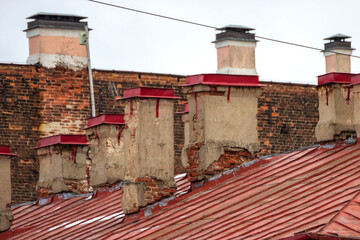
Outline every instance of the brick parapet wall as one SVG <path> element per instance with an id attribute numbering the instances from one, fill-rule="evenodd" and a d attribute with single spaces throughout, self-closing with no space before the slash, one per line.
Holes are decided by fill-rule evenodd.
<path id="1" fill-rule="evenodd" d="M 35 151 L 30 148 L 37 145 L 37 140 L 41 137 L 62 133 L 70 133 L 86 134 L 81 128 L 85 127 L 86 121 L 90 116 L 90 108 L 88 74 L 87 70 L 73 71 L 62 68 L 50 69 L 28 65 L 6 64 L 0 64 L 0 85 L 2 90 L 0 101 L 0 144 L 10 145 L 12 150 L 20 156 L 13 159 L 11 168 L 12 174 L 12 202 L 17 203 L 35 200 L 37 196 L 35 187 L 38 179 L 39 164 Z M 123 89 L 140 86 L 164 87 L 169 88 L 186 83 L 184 76 L 160 74 L 113 71 L 93 70 L 95 99 L 97 114 L 108 113 L 123 113 L 123 107 L 120 102 L 115 100 L 115 96 L 121 96 Z M 180 159 L 181 155 L 183 132 L 183 123 L 180 115 L 176 114 L 174 123 L 175 143 L 175 156 L 176 160 L 175 168 L 177 172 L 183 171 Z M 184 98 L 175 104 L 175 112 L 183 110 Z M 176 96 L 182 96 L 181 89 L 175 87 Z"/>
<path id="2" fill-rule="evenodd" d="M 268 85 L 262 89 L 262 93 L 258 101 L 258 113 L 257 117 L 258 123 L 259 140 L 262 152 L 258 155 L 266 155 L 284 152 L 316 144 L 315 132 L 315 128 L 319 118 L 318 109 L 318 96 L 316 86 L 309 85 L 278 83 L 264 83 Z"/>
<path id="3" fill-rule="evenodd" d="M 37 196 L 35 186 L 38 179 L 39 164 L 35 151 L 30 148 L 36 146 L 38 138 L 56 133 L 54 130 L 62 129 L 84 134 L 84 130 L 79 129 L 86 125 L 86 120 L 90 115 L 89 87 L 87 70 L 75 71 L 60 68 L 54 69 L 37 68 L 30 65 L 0 64 L 0 144 L 10 145 L 11 149 L 20 156 L 12 160 L 12 193 L 14 203 L 20 203 L 34 200 Z M 262 148 L 262 155 L 282 152 L 315 144 L 314 130 L 318 119 L 318 97 L 314 86 L 273 83 L 265 83 L 269 86 L 264 88 L 259 100 L 258 117 L 259 140 Z M 106 113 L 123 113 L 123 107 L 120 102 L 115 100 L 115 96 L 121 96 L 123 89 L 140 86 L 165 87 L 171 87 L 175 89 L 175 95 L 183 97 L 175 105 L 175 112 L 183 111 L 183 105 L 186 101 L 180 87 L 173 87 L 184 84 L 186 80 L 184 76 L 134 72 L 93 70 L 96 106 L 97 114 Z M 175 114 L 174 128 L 175 142 L 175 172 L 184 172 L 180 159 L 184 136 L 184 127 L 180 114 Z M 44 124 L 58 122 L 61 118 L 62 124 L 51 129 L 44 129 Z"/>

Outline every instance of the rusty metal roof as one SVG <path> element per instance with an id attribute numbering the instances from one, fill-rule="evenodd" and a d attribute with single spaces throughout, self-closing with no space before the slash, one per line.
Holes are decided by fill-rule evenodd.
<path id="1" fill-rule="evenodd" d="M 181 177 L 186 190 L 176 197 L 169 198 L 147 207 L 135 214 L 122 216 L 120 204 L 121 190 L 116 190 L 103 197 L 80 197 L 59 201 L 42 206 L 34 205 L 18 207 L 14 209 L 15 220 L 12 228 L 14 233 L 19 232 L 14 239 L 180 239 L 277 239 L 290 237 L 299 233 L 301 237 L 308 232 L 319 232 L 337 223 L 340 215 L 345 214 L 352 205 L 351 200 L 357 202 L 360 189 L 360 143 L 352 144 L 340 144 L 315 146 L 279 155 L 257 159 L 213 178 L 203 184 L 194 185 L 192 192 L 187 192 L 188 187 L 185 175 Z M 359 222 L 344 221 L 340 222 L 354 229 Z M 359 211 L 357 207 L 350 211 Z"/>
<path id="2" fill-rule="evenodd" d="M 118 227 L 125 217 L 121 207 L 121 198 L 122 196 L 121 183 L 110 188 L 97 190 L 89 194 L 76 195 L 68 193 L 60 194 L 47 198 L 42 198 L 35 202 L 20 205 L 12 207 L 14 216 L 14 220 L 10 230 L 0 234 L 0 239 L 24 239 L 28 240 L 53 239 L 87 239 L 91 237 L 109 233 Z M 187 174 L 179 174 L 175 176 L 175 181 L 177 185 L 177 191 L 174 196 L 180 196 L 188 192 L 190 188 L 190 184 L 187 180 Z"/>
<path id="3" fill-rule="evenodd" d="M 324 236 L 352 237 L 360 237 L 360 193 L 358 193 L 353 199 L 340 210 L 330 222 L 317 233 Z"/>

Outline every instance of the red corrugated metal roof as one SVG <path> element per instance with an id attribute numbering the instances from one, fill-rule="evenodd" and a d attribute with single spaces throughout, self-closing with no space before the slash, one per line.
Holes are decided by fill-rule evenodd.
<path id="1" fill-rule="evenodd" d="M 360 144 L 355 145 L 344 145 L 313 147 L 258 161 L 247 167 L 223 175 L 223 177 L 216 178 L 199 188 L 195 192 L 184 195 L 178 201 L 164 209 L 147 217 L 140 219 L 135 223 L 130 221 L 117 226 L 117 231 L 106 235 L 105 239 L 276 239 L 291 236 L 295 233 L 312 230 L 326 224 L 360 189 L 359 167 L 360 159 Z"/>
<path id="2" fill-rule="evenodd" d="M 26 240 L 55 239 L 87 239 L 94 236 L 110 233 L 114 227 L 118 226 L 124 219 L 124 214 L 121 207 L 121 198 L 122 196 L 121 183 L 111 188 L 98 190 L 91 194 L 75 195 L 67 193 L 57 195 L 51 198 L 44 198 L 32 203 L 13 207 L 14 221 L 12 225 L 11 230 L 0 234 L 0 239 L 22 239 Z M 175 177 L 177 188 L 176 196 L 180 196 L 188 192 L 190 187 L 186 174 L 180 174 Z"/>
<path id="3" fill-rule="evenodd" d="M 320 235 L 328 236 L 349 237 L 360 237 L 360 193 L 358 193 L 349 203 L 345 205 L 345 207 L 340 210 L 330 222 L 317 233 Z"/>
<path id="4" fill-rule="evenodd" d="M 13 227 L 14 232 L 26 228 L 30 228 L 25 233 L 17 235 L 13 239 L 177 239 L 278 239 L 292 236 L 297 233 L 316 231 L 325 226 L 360 190 L 360 144 L 336 144 L 338 145 L 315 146 L 276 156 L 256 160 L 211 179 L 187 194 L 170 198 L 143 209 L 137 214 L 129 215 L 122 219 L 120 201 L 121 191 L 117 190 L 107 196 L 85 200 L 86 197 L 73 198 L 41 206 L 24 206 L 14 210 L 15 219 Z M 183 176 L 181 181 L 186 182 Z"/>

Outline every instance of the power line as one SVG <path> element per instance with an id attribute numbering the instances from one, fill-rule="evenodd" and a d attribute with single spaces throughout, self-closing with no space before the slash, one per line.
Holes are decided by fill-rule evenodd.
<path id="1" fill-rule="evenodd" d="M 216 30 L 218 30 L 218 28 L 214 26 L 198 23 L 182 19 L 167 16 L 153 13 L 139 10 L 122 6 L 108 3 L 100 1 L 94 0 L 88 0 L 88 1 L 104 5 L 122 9 L 139 13 L 148 15 L 162 18 L 171 20 L 185 23 L 199 26 L 209 28 Z M 336 52 L 337 51 L 326 50 L 319 48 L 309 46 L 290 42 L 274 39 L 255 35 L 255 37 L 261 39 L 289 45 L 299 47 L 325 52 L 335 53 L 352 57 L 356 58 L 360 58 L 360 56 L 355 55 Z"/>

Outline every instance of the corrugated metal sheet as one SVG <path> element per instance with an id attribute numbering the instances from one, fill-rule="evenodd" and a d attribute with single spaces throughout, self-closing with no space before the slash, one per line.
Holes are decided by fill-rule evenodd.
<path id="1" fill-rule="evenodd" d="M 14 211 L 15 215 L 14 232 L 27 231 L 11 239 L 248 239 L 278 239 L 292 236 L 296 233 L 317 232 L 327 224 L 360 191 L 360 144 L 337 144 L 339 145 L 316 146 L 268 158 L 259 159 L 216 177 L 203 185 L 186 194 L 171 198 L 144 209 L 139 213 L 123 217 L 120 206 L 121 189 L 104 196 L 90 198 L 85 196 L 67 199 L 41 206 L 34 205 L 18 207 Z M 184 175 L 176 181 L 187 183 Z"/>
<path id="2" fill-rule="evenodd" d="M 231 172 L 213 180 L 193 193 L 187 194 L 181 200 L 150 216 L 140 219 L 136 222 L 126 222 L 116 227 L 116 231 L 105 235 L 104 239 L 277 239 L 291 236 L 296 233 L 318 229 L 326 224 L 360 190 L 359 166 L 360 160 L 360 145 L 344 145 L 313 147 L 258 161 L 243 169 Z"/>
<path id="3" fill-rule="evenodd" d="M 334 236 L 359 237 L 360 237 L 360 193 L 359 193 L 331 220 L 327 225 L 318 232 L 320 234 Z"/>
<path id="4" fill-rule="evenodd" d="M 14 221 L 10 231 L 4 233 L 0 233 L 0 239 L 22 239 L 26 240 L 55 239 L 86 239 L 95 235 L 109 233 L 109 229 L 117 226 L 124 220 L 124 214 L 121 208 L 121 201 L 122 191 L 119 184 L 111 188 L 96 191 L 92 194 L 77 195 L 69 194 L 59 194 L 52 198 L 45 198 L 33 203 L 13 207 Z M 190 189 L 190 185 L 185 174 L 181 174 L 174 177 L 178 188 L 175 196 L 180 196 L 186 193 Z"/>

